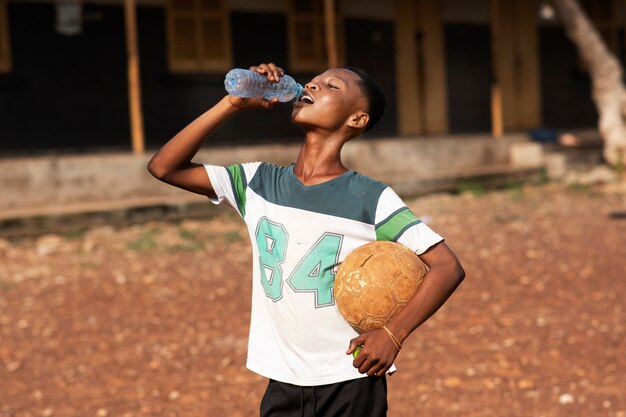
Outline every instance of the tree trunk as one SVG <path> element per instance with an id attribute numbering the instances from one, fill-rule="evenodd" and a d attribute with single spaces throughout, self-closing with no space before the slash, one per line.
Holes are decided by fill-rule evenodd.
<path id="1" fill-rule="evenodd" d="M 589 72 L 592 82 L 592 97 L 599 114 L 598 129 L 604 141 L 604 157 L 609 163 L 614 165 L 626 163 L 626 128 L 623 115 L 626 108 L 626 92 L 622 79 L 623 71 L 618 59 L 609 51 L 599 34 L 576 0 L 550 0 L 557 12 L 568 37 L 577 46 L 579 53 Z"/>

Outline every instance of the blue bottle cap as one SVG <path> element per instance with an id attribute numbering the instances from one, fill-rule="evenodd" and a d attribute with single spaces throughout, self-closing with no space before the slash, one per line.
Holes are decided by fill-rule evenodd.
<path id="1" fill-rule="evenodd" d="M 297 91 L 295 97 L 296 99 L 302 94 L 304 89 L 302 85 L 300 83 L 296 83 L 297 87 Z"/>

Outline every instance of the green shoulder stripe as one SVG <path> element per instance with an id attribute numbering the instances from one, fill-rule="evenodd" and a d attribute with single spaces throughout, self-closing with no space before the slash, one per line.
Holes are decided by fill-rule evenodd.
<path id="1" fill-rule="evenodd" d="M 242 216 L 245 216 L 246 194 L 247 183 L 243 166 L 240 164 L 235 164 L 226 167 L 228 172 L 238 209 Z"/>
<path id="2" fill-rule="evenodd" d="M 397 241 L 404 232 L 409 228 L 414 225 L 421 223 L 421 221 L 412 213 L 408 207 L 404 207 L 397 210 L 375 226 L 377 240 L 393 241 Z"/>

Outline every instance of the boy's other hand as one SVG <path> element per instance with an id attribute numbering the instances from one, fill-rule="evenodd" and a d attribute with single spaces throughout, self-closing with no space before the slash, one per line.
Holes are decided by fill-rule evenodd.
<path id="1" fill-rule="evenodd" d="M 362 334 L 350 341 L 350 345 L 347 354 L 352 354 L 360 344 L 362 346 L 361 350 L 353 361 L 353 365 L 361 373 L 370 376 L 375 376 L 382 377 L 391 367 L 399 352 L 385 331 L 381 329 Z"/>
<path id="2" fill-rule="evenodd" d="M 263 98 L 245 98 L 229 95 L 229 101 L 231 105 L 241 110 L 246 109 L 262 108 L 265 109 L 273 109 L 279 101 L 277 98 L 271 100 L 267 100 Z M 273 63 L 263 63 L 257 66 L 251 66 L 249 70 L 265 75 L 270 82 L 279 82 L 281 77 L 285 75 L 284 70 Z"/>

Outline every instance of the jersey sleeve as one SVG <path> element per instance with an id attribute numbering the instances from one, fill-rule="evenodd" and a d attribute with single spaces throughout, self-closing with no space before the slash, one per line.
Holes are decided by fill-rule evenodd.
<path id="1" fill-rule="evenodd" d="M 259 162 L 253 162 L 254 163 L 235 164 L 227 166 L 219 166 L 207 164 L 203 164 L 213 188 L 216 194 L 216 198 L 209 198 L 215 205 L 224 202 L 235 209 L 241 217 L 245 217 L 246 203 L 246 191 L 249 183 L 261 163 Z"/>
<path id="2" fill-rule="evenodd" d="M 436 233 L 413 214 L 400 198 L 391 188 L 387 187 L 382 193 L 379 199 L 376 211 L 375 223 L 376 236 L 377 240 L 383 240 L 401 243 L 409 248 L 419 255 L 423 253 L 436 244 L 444 240 Z"/>

